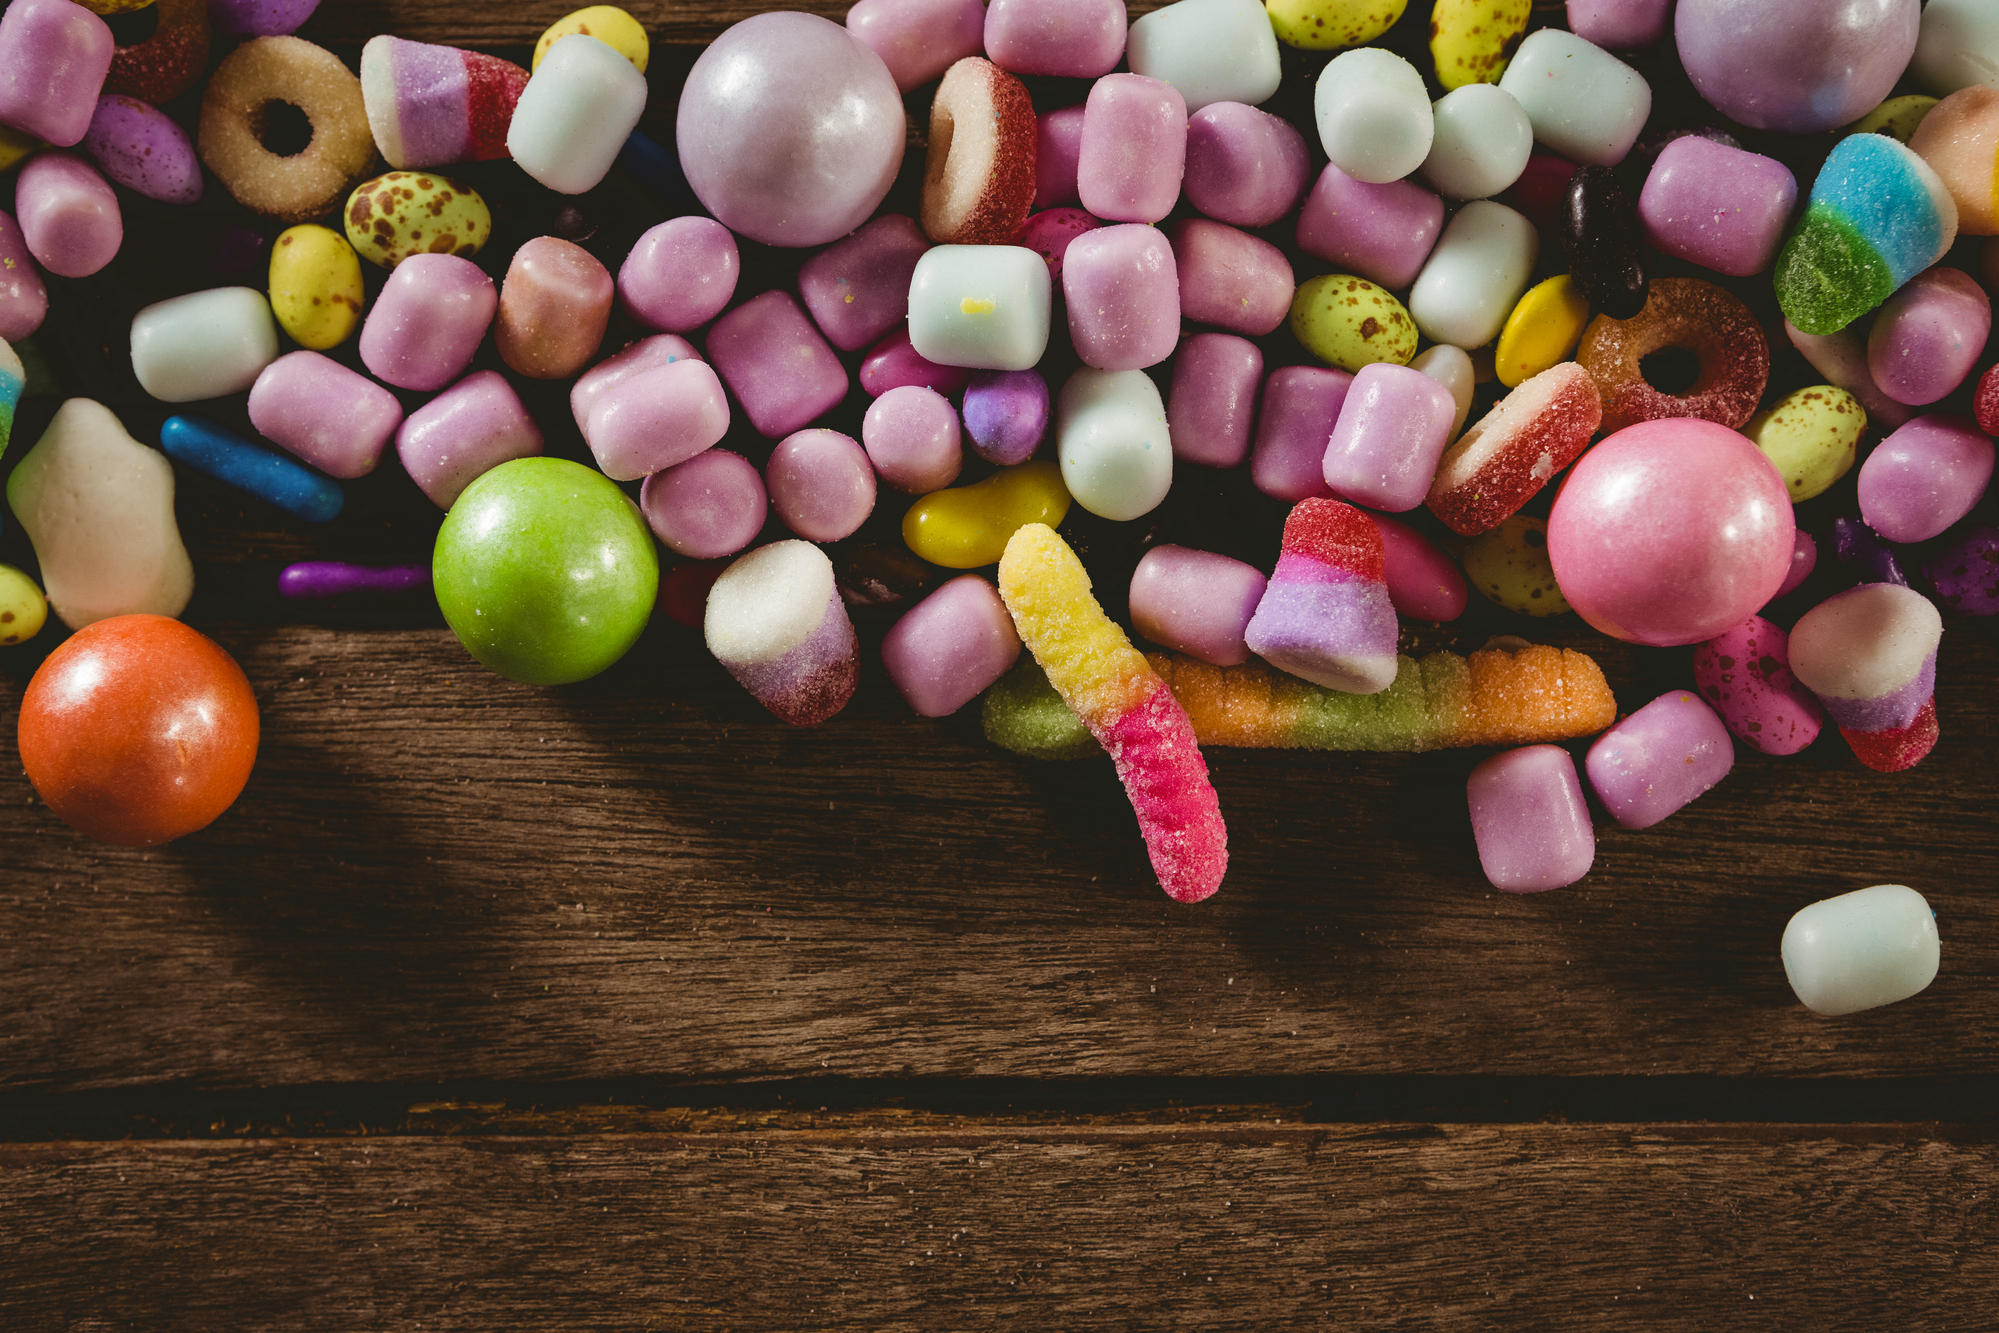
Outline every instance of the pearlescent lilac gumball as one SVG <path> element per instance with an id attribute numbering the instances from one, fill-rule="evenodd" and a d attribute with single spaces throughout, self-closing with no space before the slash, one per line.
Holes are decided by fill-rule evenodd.
<path id="1" fill-rule="evenodd" d="M 1681 60 L 1696 90 L 1719 111 L 1750 127 L 1801 134 L 1814 133 L 1853 122 L 1888 96 L 1914 52 L 1920 24 L 1920 0 L 1678 0 L 1674 31 Z"/>
<path id="2" fill-rule="evenodd" d="M 788 248 L 825 244 L 851 232 L 869 218 L 889 190 L 901 163 L 905 137 L 904 108 L 893 77 L 881 58 L 832 21 L 799 12 L 765 13 L 735 24 L 705 50 L 689 74 L 679 104 L 676 131 L 680 162 L 687 181 L 708 211 L 732 230 L 759 242 Z"/>

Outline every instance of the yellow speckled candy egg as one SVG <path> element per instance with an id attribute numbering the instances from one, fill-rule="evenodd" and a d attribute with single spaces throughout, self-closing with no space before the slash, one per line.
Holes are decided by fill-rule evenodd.
<path id="1" fill-rule="evenodd" d="M 596 5 L 573 12 L 549 27 L 538 40 L 532 55 L 531 70 L 537 68 L 549 49 L 561 38 L 572 35 L 588 35 L 604 42 L 630 60 L 642 74 L 646 71 L 649 55 L 649 40 L 643 27 L 631 14 L 616 6 Z"/>
<path id="2" fill-rule="evenodd" d="M 360 256 L 391 270 L 403 259 L 418 253 L 456 254 L 468 258 L 484 246 L 491 233 L 491 211 L 477 192 L 452 179 L 430 172 L 395 171 L 362 183 L 350 194 L 345 211 L 346 236 Z"/>
<path id="3" fill-rule="evenodd" d="M 308 224 L 288 228 L 273 243 L 269 273 L 269 296 L 274 315 L 285 332 L 306 349 L 325 350 L 338 345 L 351 336 L 360 319 L 365 298 L 359 258 L 346 238 L 326 227 Z"/>
<path id="4" fill-rule="evenodd" d="M 1439 82 L 1447 92 L 1474 83 L 1498 83 L 1523 35 L 1532 7 L 1531 0 L 1437 0 L 1432 14 L 1430 46 Z"/>
<path id="5" fill-rule="evenodd" d="M 46 601 L 40 588 L 21 570 L 9 565 L 0 564 L 0 646 L 22 643 L 34 637 L 43 627 L 46 617 Z"/>
<path id="6" fill-rule="evenodd" d="M 1849 127 L 1848 133 L 1885 133 L 1905 144 L 1909 142 L 1922 121 L 1938 103 L 1939 99 L 1918 94 L 1889 98 Z"/>
<path id="7" fill-rule="evenodd" d="M 1415 354 L 1419 335 L 1406 309 L 1390 292 L 1360 277 L 1333 273 L 1310 279 L 1296 290 L 1289 317 L 1291 329 L 1308 351 L 1329 364 L 1353 372 L 1378 361 L 1406 365 Z"/>
<path id="8" fill-rule="evenodd" d="M 1779 470 L 1794 504 L 1810 499 L 1826 491 L 1854 466 L 1858 441 L 1867 424 L 1865 409 L 1849 392 L 1827 384 L 1796 389 L 1770 408 L 1752 417 L 1744 432 Z"/>
<path id="9" fill-rule="evenodd" d="M 1538 617 L 1556 616 L 1572 610 L 1557 585 L 1547 549 L 1547 522 L 1541 519 L 1516 514 L 1474 540 L 1466 550 L 1463 563 L 1467 579 L 1488 599 L 1507 610 Z"/>
<path id="10" fill-rule="evenodd" d="M 1401 17 L 1408 0 L 1265 0 L 1276 37 L 1287 45 L 1307 50 L 1323 50 L 1364 44 L 1381 35 Z"/>

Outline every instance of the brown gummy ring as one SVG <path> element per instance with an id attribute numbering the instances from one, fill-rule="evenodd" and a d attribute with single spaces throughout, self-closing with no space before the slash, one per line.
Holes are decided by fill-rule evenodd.
<path id="1" fill-rule="evenodd" d="M 217 67 L 204 94 L 199 121 L 199 156 L 236 200 L 252 210 L 292 223 L 310 221 L 338 206 L 350 188 L 366 175 L 376 153 L 359 80 L 332 52 L 293 36 L 258 37 L 237 48 Z M 260 141 L 267 109 L 275 101 L 297 106 L 310 122 L 313 137 L 302 152 L 285 158 L 273 153 Z"/>
<path id="2" fill-rule="evenodd" d="M 132 46 L 116 48 L 102 91 L 106 94 L 124 94 L 158 106 L 192 87 L 206 67 L 212 40 L 206 0 L 158 0 L 157 28 L 152 36 Z"/>
<path id="3" fill-rule="evenodd" d="M 1589 325 L 1575 358 L 1595 379 L 1603 404 L 1602 430 L 1607 434 L 1649 420 L 1693 417 L 1739 430 L 1754 413 L 1768 383 L 1770 364 L 1768 341 L 1757 319 L 1739 299 L 1716 285 L 1692 277 L 1654 280 L 1644 309 L 1628 321 L 1600 315 Z M 1640 364 L 1644 356 L 1669 347 L 1691 352 L 1701 364 L 1698 377 L 1685 395 L 1668 395 L 1644 380 Z"/>

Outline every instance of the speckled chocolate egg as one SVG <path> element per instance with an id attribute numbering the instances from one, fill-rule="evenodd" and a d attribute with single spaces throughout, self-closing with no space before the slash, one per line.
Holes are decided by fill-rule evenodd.
<path id="1" fill-rule="evenodd" d="M 1547 523 L 1541 519 L 1516 514 L 1474 540 L 1463 555 L 1467 580 L 1483 595 L 1506 610 L 1537 617 L 1558 615 L 1572 610 L 1557 585 L 1547 549 Z"/>
<path id="2" fill-rule="evenodd" d="M 492 215 L 479 193 L 451 178 L 430 172 L 396 170 L 360 184 L 349 197 L 345 211 L 346 236 L 361 257 L 391 270 L 406 257 L 421 253 L 453 254 L 469 258 L 489 240 Z"/>
<path id="3" fill-rule="evenodd" d="M 0 564 L 0 646 L 17 644 L 33 638 L 43 627 L 46 617 L 46 600 L 40 588 L 22 571 L 10 565 Z"/>
<path id="4" fill-rule="evenodd" d="M 168 204 L 185 205 L 197 202 L 203 193 L 203 178 L 193 143 L 185 131 L 165 113 L 136 98 L 116 94 L 100 96 L 82 146 L 110 180 L 148 198 Z"/>
<path id="5" fill-rule="evenodd" d="M 1342 273 L 1313 277 L 1296 289 L 1289 317 L 1292 330 L 1307 350 L 1329 364 L 1353 372 L 1375 362 L 1407 364 L 1415 354 L 1419 334 L 1405 307 L 1390 292 L 1362 278 Z"/>
<path id="6" fill-rule="evenodd" d="M 1743 431 L 1778 469 L 1793 504 L 1813 498 L 1828 489 L 1854 466 L 1858 440 L 1867 425 L 1866 412 L 1849 392 L 1826 384 L 1797 389 L 1751 419 Z"/>

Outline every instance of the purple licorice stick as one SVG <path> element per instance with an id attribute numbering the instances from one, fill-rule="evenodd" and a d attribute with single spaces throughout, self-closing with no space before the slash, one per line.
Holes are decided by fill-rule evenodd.
<path id="1" fill-rule="evenodd" d="M 429 587 L 432 575 L 430 564 L 415 564 L 380 567 L 333 561 L 313 561 L 291 564 L 280 573 L 278 581 L 279 594 L 292 601 L 325 601 L 352 596 L 391 596 Z"/>

